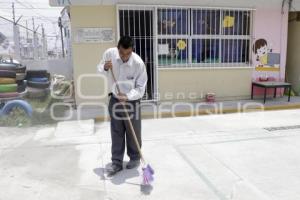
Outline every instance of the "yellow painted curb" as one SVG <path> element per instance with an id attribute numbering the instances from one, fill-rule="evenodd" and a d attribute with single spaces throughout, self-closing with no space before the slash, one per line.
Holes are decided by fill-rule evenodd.
<path id="1" fill-rule="evenodd" d="M 210 109 L 204 110 L 200 110 L 195 112 L 181 111 L 175 112 L 173 116 L 171 112 L 165 112 L 158 114 L 158 117 L 154 117 L 154 113 L 147 112 L 143 113 L 142 114 L 142 118 L 145 119 L 167 118 L 180 117 L 197 116 L 213 114 L 219 114 L 234 113 L 238 113 L 240 110 L 236 108 L 230 108 L 226 109 L 223 109 L 223 113 L 219 110 L 214 110 Z M 280 105 L 275 105 L 265 106 L 263 110 L 260 107 L 248 109 L 243 111 L 243 113 L 253 112 L 258 111 L 264 111 L 281 110 L 296 109 L 300 109 L 300 103 L 294 103 L 296 104 Z M 105 117 L 96 117 L 95 120 L 96 122 L 109 121 L 109 118 Z"/>

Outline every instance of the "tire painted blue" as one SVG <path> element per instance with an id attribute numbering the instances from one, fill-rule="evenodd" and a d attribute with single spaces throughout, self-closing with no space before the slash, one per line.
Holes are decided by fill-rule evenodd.
<path id="1" fill-rule="evenodd" d="M 33 111 L 31 105 L 27 102 L 23 100 L 11 100 L 13 101 L 8 101 L 4 106 L 1 112 L 1 115 L 8 115 L 11 111 L 13 108 L 18 107 L 22 108 L 26 113 L 29 117 L 32 117 L 32 113 Z"/>
<path id="2" fill-rule="evenodd" d="M 48 78 L 44 77 L 31 77 L 33 78 L 29 78 L 28 81 L 37 82 L 47 82 L 48 80 Z"/>

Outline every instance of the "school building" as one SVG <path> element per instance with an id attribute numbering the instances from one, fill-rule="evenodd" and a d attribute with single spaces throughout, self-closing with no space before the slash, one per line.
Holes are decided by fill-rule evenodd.
<path id="1" fill-rule="evenodd" d="M 135 44 L 135 52 L 139 54 L 146 64 L 148 76 L 148 83 L 144 101 L 183 101 L 190 102 L 201 101 L 206 93 L 214 93 L 219 100 L 233 99 L 249 99 L 252 81 L 266 80 L 279 81 L 285 81 L 289 72 L 289 81 L 293 83 L 293 87 L 299 90 L 300 84 L 299 79 L 300 71 L 299 62 L 300 57 L 295 52 L 299 52 L 300 14 L 296 11 L 300 10 L 300 2 L 289 0 L 213 0 L 189 0 L 185 1 L 173 0 L 155 0 L 151 1 L 141 0 L 117 0 L 113 1 L 101 0 L 50 0 L 50 6 L 63 6 L 62 19 L 64 25 L 65 47 L 72 58 L 77 104 L 89 102 L 105 102 L 107 97 L 104 80 L 97 76 L 96 67 L 100 60 L 104 51 L 108 48 L 116 46 L 119 36 L 128 35 L 134 38 Z M 292 38 L 290 48 L 288 52 L 288 36 Z M 259 95 L 261 91 L 257 88 L 254 94 Z M 292 61 L 287 63 L 287 57 Z M 282 90 L 278 94 L 283 94 Z"/>

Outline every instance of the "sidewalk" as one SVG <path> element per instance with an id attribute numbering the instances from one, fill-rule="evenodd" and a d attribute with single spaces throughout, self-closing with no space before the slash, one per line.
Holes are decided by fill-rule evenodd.
<path id="1" fill-rule="evenodd" d="M 123 171 L 111 179 L 106 179 L 104 169 L 110 162 L 110 132 L 108 121 L 94 124 L 93 120 L 62 122 L 55 126 L 46 126 L 23 129 L 0 128 L 0 200 L 87 200 L 136 200 L 140 199 L 163 200 L 197 200 L 201 199 L 210 200 L 228 199 L 241 200 L 291 200 L 300 199 L 300 148 L 300 110 L 285 110 L 281 111 L 243 113 L 237 113 L 222 115 L 210 115 L 190 117 L 155 119 L 148 119 L 143 121 L 143 150 L 147 159 L 156 171 L 153 187 L 141 187 L 140 169 L 128 170 Z"/>
<path id="2" fill-rule="evenodd" d="M 247 112 L 265 110 L 276 110 L 295 109 L 300 108 L 300 96 L 296 96 L 292 97 L 290 102 L 287 101 L 287 97 L 285 95 L 284 97 L 268 98 L 265 104 L 263 104 L 263 100 L 259 98 L 255 98 L 254 100 L 240 100 L 222 101 L 218 101 L 214 103 L 197 102 L 192 103 L 180 102 L 146 102 L 142 103 L 142 115 L 144 119 L 162 118 L 190 116 L 204 115 L 211 114 L 215 113 L 215 114 L 243 112 Z M 100 122 L 108 120 L 107 105 L 103 104 L 96 105 L 84 105 L 78 107 L 77 110 L 72 110 L 71 109 L 72 113 L 68 112 L 64 116 L 71 116 L 70 119 L 72 120 L 85 119 L 95 119 Z"/>

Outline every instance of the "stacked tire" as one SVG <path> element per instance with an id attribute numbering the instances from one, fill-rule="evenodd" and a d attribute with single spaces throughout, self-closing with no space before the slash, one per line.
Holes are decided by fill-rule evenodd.
<path id="1" fill-rule="evenodd" d="M 50 78 L 50 74 L 46 71 L 48 70 L 29 70 L 28 69 L 26 78 L 27 80 L 27 97 L 29 98 L 38 99 L 42 99 L 47 97 L 50 93 L 50 83 L 51 85 Z"/>
<path id="2" fill-rule="evenodd" d="M 20 119 L 23 123 L 25 119 L 31 120 L 28 118 L 24 118 L 20 117 L 23 113 L 30 118 L 32 115 L 32 108 L 30 104 L 23 100 L 20 99 L 26 95 L 26 80 L 25 82 L 26 74 L 26 66 L 24 66 L 17 61 L 12 59 L 13 58 L 7 59 L 3 59 L 1 56 L 0 61 L 0 104 L 1 102 L 0 111 L 0 117 L 1 121 L 0 121 L 2 125 L 7 125 L 7 122 L 16 123 L 15 125 L 19 125 Z M 19 112 L 22 110 L 24 112 Z M 11 120 L 6 120 L 9 119 Z"/>
<path id="3" fill-rule="evenodd" d="M 10 59 L 5 60 L 1 58 L 0 63 L 0 99 L 16 99 L 22 96 L 26 93 L 26 83 L 24 80 L 26 76 L 26 66 L 21 65 L 18 61 Z"/>

